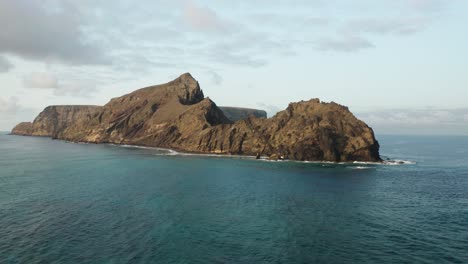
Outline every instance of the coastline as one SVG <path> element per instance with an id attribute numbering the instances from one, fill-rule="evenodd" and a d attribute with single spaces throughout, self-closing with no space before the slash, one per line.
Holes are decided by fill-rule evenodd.
<path id="1" fill-rule="evenodd" d="M 150 149 L 167 151 L 172 154 L 167 154 L 167 156 L 187 156 L 210 157 L 242 159 L 254 160 L 258 161 L 269 162 L 295 163 L 312 164 L 348 165 L 371 165 L 389 166 L 404 165 L 413 165 L 417 162 L 397 159 L 393 159 L 383 160 L 379 162 L 352 161 L 346 162 L 337 162 L 320 160 L 314 161 L 305 161 L 285 159 L 283 160 L 270 160 L 268 156 L 261 156 L 260 159 L 256 159 L 256 156 L 250 155 L 245 155 L 222 153 L 215 153 L 193 152 L 182 150 L 175 148 L 171 148 L 159 147 L 143 145 L 107 142 L 100 143 L 90 142 L 78 142 L 61 139 L 55 139 L 48 136 L 26 135 L 20 135 L 9 133 L 5 135 L 14 136 L 46 138 L 74 144 L 107 145 L 125 148 L 129 148 Z"/>

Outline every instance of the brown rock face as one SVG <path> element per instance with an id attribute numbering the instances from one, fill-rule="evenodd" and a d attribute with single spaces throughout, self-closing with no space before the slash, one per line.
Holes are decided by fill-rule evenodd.
<path id="1" fill-rule="evenodd" d="M 31 123 L 22 123 L 13 129 L 12 134 L 23 135 L 45 136 L 77 142 L 129 144 L 171 148 L 188 152 L 207 153 L 276 156 L 294 160 L 311 161 L 380 161 L 379 144 L 375 139 L 373 131 L 363 122 L 359 120 L 345 107 L 335 103 L 322 103 L 317 99 L 290 104 L 288 108 L 269 119 L 252 116 L 234 123 L 209 98 L 205 98 L 197 81 L 188 73 L 166 84 L 144 88 L 123 96 L 113 99 L 103 107 L 91 106 L 49 106 Z"/>
<path id="2" fill-rule="evenodd" d="M 33 128 L 33 123 L 29 122 L 23 122 L 14 127 L 11 133 L 17 135 L 21 135 L 25 136 L 32 135 L 33 133 L 32 126 Z"/>
<path id="3" fill-rule="evenodd" d="M 73 125 L 81 125 L 87 124 L 93 114 L 99 111 L 102 107 L 94 106 L 50 106 L 45 108 L 34 121 L 32 129 L 32 134 L 36 136 L 45 136 L 49 137 L 58 138 L 60 133 L 69 127 Z"/>

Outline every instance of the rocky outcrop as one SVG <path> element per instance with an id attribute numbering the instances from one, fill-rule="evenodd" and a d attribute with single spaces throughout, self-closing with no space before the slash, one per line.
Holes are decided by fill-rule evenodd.
<path id="1" fill-rule="evenodd" d="M 220 108 L 228 119 L 235 122 L 241 120 L 246 119 L 251 116 L 257 117 L 260 118 L 267 118 L 267 114 L 266 111 L 262 110 L 246 108 L 236 107 L 228 107 L 222 106 L 218 108 Z"/>
<path id="2" fill-rule="evenodd" d="M 33 135 L 33 131 L 32 126 L 33 128 L 33 123 L 29 122 L 23 122 L 14 127 L 11 133 L 17 135 L 22 135 L 24 136 Z"/>
<path id="3" fill-rule="evenodd" d="M 323 103 L 316 99 L 290 104 L 287 109 L 268 119 L 251 115 L 234 123 L 213 101 L 205 97 L 197 81 L 188 73 L 166 84 L 144 88 L 112 100 L 104 106 L 48 106 L 32 123 L 22 123 L 13 129 L 12 134 L 25 135 L 45 136 L 77 142 L 128 144 L 171 148 L 188 152 L 251 155 L 257 156 L 262 155 L 294 160 L 309 161 L 380 161 L 379 145 L 371 128 L 357 118 L 345 107 L 335 103 Z"/>
<path id="4" fill-rule="evenodd" d="M 38 136 L 42 136 L 55 138 L 59 138 L 59 135 L 66 129 L 71 126 L 86 126 L 91 118 L 95 113 L 99 112 L 102 107 L 96 106 L 49 106 L 44 109 L 32 123 L 31 131 L 31 135 Z"/>

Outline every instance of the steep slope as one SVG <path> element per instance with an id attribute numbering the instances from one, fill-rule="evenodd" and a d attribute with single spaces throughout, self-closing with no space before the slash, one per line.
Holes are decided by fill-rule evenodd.
<path id="1" fill-rule="evenodd" d="M 313 100 L 290 104 L 288 108 L 269 119 L 251 118 L 239 121 L 234 124 L 214 127 L 201 136 L 198 148 L 191 151 L 244 154 L 253 155 L 260 154 L 269 156 L 274 155 L 294 160 L 358 161 L 379 161 L 379 144 L 375 139 L 373 131 L 363 122 L 359 120 L 345 107 L 335 103 L 321 103 L 317 98 Z"/>
<path id="2" fill-rule="evenodd" d="M 114 99 L 103 107 L 89 106 L 48 106 L 32 123 L 22 123 L 13 129 L 12 134 L 23 135 L 48 136 L 55 138 L 78 142 L 129 144 L 171 148 L 189 152 L 252 155 L 263 155 L 281 157 L 294 160 L 327 161 L 379 161 L 379 147 L 372 130 L 363 122 L 359 120 L 345 107 L 335 103 L 322 103 L 317 99 L 290 104 L 288 108 L 269 119 L 252 116 L 234 123 L 226 117 L 223 111 L 212 101 L 204 96 L 197 81 L 188 73 L 182 75 L 174 81 L 161 85 L 144 88 Z"/>

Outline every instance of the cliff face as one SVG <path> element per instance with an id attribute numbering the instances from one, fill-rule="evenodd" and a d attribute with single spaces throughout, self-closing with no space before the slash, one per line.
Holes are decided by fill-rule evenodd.
<path id="1" fill-rule="evenodd" d="M 28 136 L 29 135 L 33 135 L 33 131 L 32 129 L 33 123 L 31 122 L 23 122 L 14 127 L 11 133 L 11 134 L 18 135 Z"/>
<path id="2" fill-rule="evenodd" d="M 90 120 L 92 115 L 100 110 L 103 107 L 95 106 L 48 106 L 37 116 L 33 123 L 21 123 L 13 129 L 12 134 L 40 136 L 56 138 L 65 129 L 72 125 L 85 125 Z"/>
<path id="3" fill-rule="evenodd" d="M 31 123 L 22 123 L 13 129 L 12 134 L 23 135 L 45 136 L 78 142 L 129 144 L 170 148 L 192 152 L 228 154 L 282 156 L 287 159 L 317 161 L 379 161 L 379 147 L 372 130 L 363 122 L 357 119 L 346 107 L 333 103 L 322 103 L 317 99 L 290 104 L 288 108 L 271 118 L 258 118 L 253 115 L 237 122 L 232 122 L 216 104 L 204 96 L 197 81 L 189 74 L 184 74 L 175 80 L 166 84 L 144 88 L 123 96 L 113 99 L 103 107 L 89 106 L 49 106 Z"/>
<path id="4" fill-rule="evenodd" d="M 219 107 L 223 112 L 228 119 L 233 121 L 235 122 L 241 120 L 246 119 L 251 116 L 257 117 L 260 118 L 267 118 L 267 114 L 266 111 L 262 110 L 246 108 L 236 107 Z"/>

